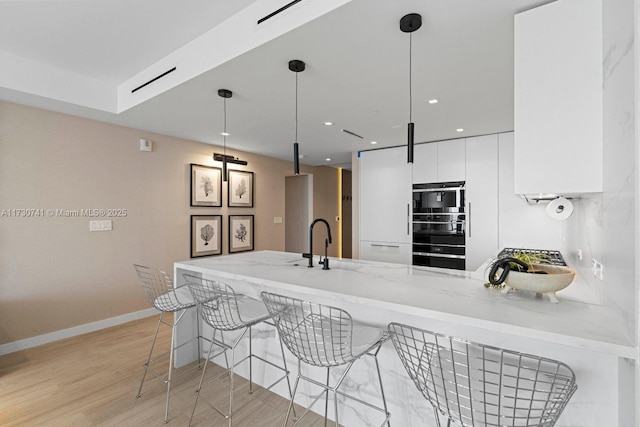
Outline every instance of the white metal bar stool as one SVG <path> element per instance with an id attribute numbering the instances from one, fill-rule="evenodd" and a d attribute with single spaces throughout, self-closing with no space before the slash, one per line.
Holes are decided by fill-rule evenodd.
<path id="1" fill-rule="evenodd" d="M 297 425 L 319 398 L 325 395 L 325 426 L 327 422 L 329 391 L 334 393 L 335 424 L 339 427 L 338 412 L 338 395 L 348 398 L 384 414 L 384 421 L 380 424 L 389 426 L 390 413 L 388 411 L 377 356 L 383 343 L 388 339 L 388 332 L 369 326 L 355 323 L 347 312 L 339 308 L 314 303 L 267 292 L 262 292 L 262 297 L 273 319 L 281 339 L 287 347 L 298 359 L 298 373 L 294 387 L 293 396 L 290 403 L 284 425 L 287 425 L 294 403 L 294 398 L 301 379 L 323 388 L 322 392 L 315 397 L 307 409 L 292 425 Z M 355 361 L 364 355 L 372 357 L 375 362 L 381 392 L 382 408 L 340 391 L 340 387 Z M 325 384 L 303 375 L 301 371 L 301 361 L 313 366 L 327 367 L 327 379 Z M 335 385 L 331 386 L 329 383 L 331 367 L 346 366 Z"/>
<path id="2" fill-rule="evenodd" d="M 291 391 L 284 353 L 284 349 L 281 342 L 282 366 L 276 364 L 252 353 L 252 326 L 262 322 L 272 325 L 268 321 L 271 317 L 262 301 L 240 294 L 236 294 L 232 288 L 226 284 L 188 274 L 183 275 L 198 306 L 200 318 L 214 329 L 210 347 L 205 360 L 210 360 L 215 357 L 224 354 L 227 367 L 225 371 L 208 380 L 207 384 L 216 380 L 227 373 L 230 381 L 229 394 L 229 408 L 226 414 L 209 402 L 205 401 L 210 407 L 227 419 L 229 427 L 231 427 L 233 416 L 240 408 L 235 409 L 233 405 L 234 391 L 234 368 L 245 361 L 249 361 L 249 393 L 253 393 L 252 368 L 252 360 L 255 358 L 285 373 L 263 390 L 269 390 L 284 379 L 287 381 L 290 397 Z M 237 362 L 235 360 L 235 349 L 248 332 L 249 354 Z M 196 393 L 196 397 L 189 425 L 191 425 L 200 396 L 208 364 L 205 364 Z M 227 344 L 224 339 L 223 332 L 241 331 L 231 344 Z M 218 353 L 213 352 L 214 345 L 220 349 Z M 230 351 L 230 363 L 227 357 L 227 351 Z M 219 330 L 220 338 L 216 340 L 216 335 Z"/>
<path id="3" fill-rule="evenodd" d="M 438 427 L 440 426 L 439 413 L 447 417 L 447 427 L 452 421 L 463 426 L 502 427 L 550 427 L 554 425 L 571 397 L 577 388 L 574 372 L 562 362 L 476 343 L 392 322 L 388 327 L 395 348 L 410 377 L 416 386 L 433 407 Z"/>
<path id="4" fill-rule="evenodd" d="M 168 423 L 170 392 L 174 369 L 173 362 L 174 351 L 192 341 L 189 341 L 177 346 L 175 342 L 175 333 L 176 327 L 183 317 L 187 309 L 197 306 L 187 286 L 175 288 L 171 279 L 166 272 L 148 267 L 134 264 L 135 269 L 144 290 L 151 305 L 161 312 L 147 361 L 144 365 L 145 370 L 138 390 L 137 397 L 141 396 L 142 388 L 148 372 L 163 381 L 167 386 L 164 423 Z M 154 349 L 161 323 L 172 328 L 171 349 L 152 358 Z M 158 372 L 152 368 L 151 363 L 165 356 L 169 353 L 169 367 L 166 375 Z M 164 318 L 166 313 L 175 313 L 172 322 Z M 200 354 L 200 332 L 197 336 L 198 346 L 198 354 Z"/>

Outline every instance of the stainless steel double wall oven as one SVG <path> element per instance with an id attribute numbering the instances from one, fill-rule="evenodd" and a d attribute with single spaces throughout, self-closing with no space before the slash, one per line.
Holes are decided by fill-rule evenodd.
<path id="1" fill-rule="evenodd" d="M 464 209 L 465 205 L 465 182 L 445 182 L 441 183 L 413 184 L 413 265 L 448 268 L 465 270 L 465 241 L 466 217 Z"/>

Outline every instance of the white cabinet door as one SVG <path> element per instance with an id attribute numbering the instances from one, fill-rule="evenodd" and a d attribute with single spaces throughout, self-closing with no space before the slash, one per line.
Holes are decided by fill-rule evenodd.
<path id="1" fill-rule="evenodd" d="M 414 150 L 413 179 L 413 183 L 427 183 L 438 182 L 438 143 L 427 143 L 415 145 Z"/>
<path id="2" fill-rule="evenodd" d="M 452 140 L 438 142 L 438 177 L 437 182 L 444 182 L 465 181 L 465 139 L 458 139 Z M 426 183 L 431 181 L 422 181 Z"/>
<path id="3" fill-rule="evenodd" d="M 413 183 L 429 183 L 440 182 L 465 181 L 465 139 L 457 139 L 431 143 L 419 144 L 414 147 Z"/>
<path id="4" fill-rule="evenodd" d="M 515 15 L 515 106 L 515 193 L 520 194 L 548 193 L 569 194 L 603 191 L 603 78 L 602 7 L 601 0 L 564 0 L 553 2 Z"/>
<path id="5" fill-rule="evenodd" d="M 370 241 L 360 241 L 360 259 L 373 261 L 390 262 L 411 265 L 412 263 L 412 245 L 407 243 L 372 242 Z"/>
<path id="6" fill-rule="evenodd" d="M 397 243 L 411 243 L 411 204 L 412 200 L 411 165 L 407 163 L 405 147 L 362 152 L 360 156 L 360 240 Z"/>
<path id="7" fill-rule="evenodd" d="M 466 138 L 466 216 L 467 220 L 466 239 L 466 270 L 475 270 L 488 259 L 495 256 L 498 252 L 498 135 L 494 135 Z"/>

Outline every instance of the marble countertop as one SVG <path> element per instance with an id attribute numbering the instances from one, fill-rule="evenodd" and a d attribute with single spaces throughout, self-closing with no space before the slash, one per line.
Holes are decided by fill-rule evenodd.
<path id="1" fill-rule="evenodd" d="M 300 254 L 271 251 L 258 251 L 223 256 L 202 258 L 175 263 L 175 267 L 205 273 L 215 272 L 217 276 L 244 280 L 304 294 L 326 296 L 333 293 L 341 299 L 375 308 L 390 310 L 428 318 L 576 347 L 628 358 L 635 358 L 636 352 L 632 339 L 626 334 L 622 317 L 617 311 L 602 305 L 566 300 L 554 304 L 531 293 L 517 292 L 506 295 L 485 287 L 482 271 L 470 272 L 367 261 L 330 258 L 330 270 L 324 271 L 317 264 L 318 256 L 314 260 L 314 269 L 307 268 L 308 260 L 302 258 Z"/>

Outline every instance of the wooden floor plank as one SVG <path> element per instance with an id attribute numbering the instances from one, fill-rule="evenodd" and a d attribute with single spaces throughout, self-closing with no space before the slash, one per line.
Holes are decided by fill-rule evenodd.
<path id="1" fill-rule="evenodd" d="M 7 427 L 37 427 L 41 426 L 82 427 L 102 426 L 106 427 L 163 426 L 166 385 L 148 375 L 141 398 L 135 398 L 143 372 L 142 363 L 146 360 L 158 317 L 154 316 L 117 326 L 6 355 L 0 356 L 0 425 Z M 248 395 L 248 382 L 236 376 L 235 406 L 250 401 L 234 418 L 234 427 L 282 427 L 289 401 L 275 394 L 256 387 L 252 395 Z M 202 370 L 195 369 L 177 378 L 172 385 L 169 425 L 187 426 L 195 399 L 195 388 Z M 228 422 L 205 404 L 198 404 L 192 426 L 226 426 Z M 228 402 L 228 380 L 221 380 L 207 386 L 205 394 L 226 410 Z M 162 327 L 156 346 L 166 350 L 170 344 L 170 328 Z M 311 413 L 301 424 L 305 427 L 318 427 L 324 425 L 324 419 Z M 211 373 L 220 368 L 215 365 L 208 365 Z"/>

